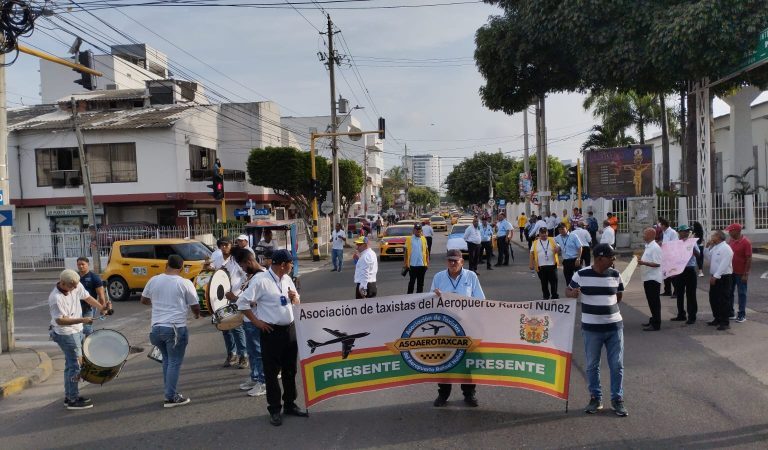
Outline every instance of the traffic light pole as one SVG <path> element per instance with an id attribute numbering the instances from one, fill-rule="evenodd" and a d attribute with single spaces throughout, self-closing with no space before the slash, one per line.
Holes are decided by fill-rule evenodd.
<path id="1" fill-rule="evenodd" d="M 13 289 L 11 247 L 11 228 L 3 225 L 0 229 L 0 278 L 0 353 L 13 351 L 15 347 L 14 324 Z M 10 185 L 8 176 L 7 155 L 7 119 L 5 77 L 5 54 L 0 54 L 0 189 L 10 205 Z"/>
<path id="2" fill-rule="evenodd" d="M 313 261 L 320 261 L 319 250 L 318 225 L 319 217 L 317 199 L 318 192 L 317 191 L 318 182 L 316 173 L 315 150 L 315 140 L 319 138 L 345 136 L 359 136 L 371 134 L 378 134 L 380 138 L 384 139 L 384 122 L 381 118 L 379 121 L 380 130 L 372 131 L 365 131 L 350 133 L 311 133 L 310 138 L 311 183 L 313 188 L 312 209 L 312 240 L 313 238 L 312 255 Z M 338 205 L 334 204 L 334 210 L 337 210 Z"/>

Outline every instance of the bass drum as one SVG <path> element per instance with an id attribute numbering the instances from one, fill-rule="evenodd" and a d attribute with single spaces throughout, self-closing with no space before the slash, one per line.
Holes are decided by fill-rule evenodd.
<path id="1" fill-rule="evenodd" d="M 208 290 L 208 286 L 212 277 L 215 272 L 214 270 L 203 270 L 195 278 L 194 285 L 198 295 L 198 298 L 201 311 L 201 315 L 206 316 L 210 315 L 211 313 L 206 299 Z"/>
<path id="2" fill-rule="evenodd" d="M 80 374 L 82 379 L 94 384 L 103 384 L 117 377 L 128 357 L 130 348 L 128 340 L 119 332 L 109 329 L 100 329 L 85 338 L 82 344 L 83 358 L 83 363 Z"/>
<path id="3" fill-rule="evenodd" d="M 212 275 L 206 289 L 206 298 L 207 308 L 211 313 L 215 313 L 217 310 L 227 306 L 229 302 L 226 297 L 226 293 L 231 291 L 231 284 L 230 277 L 227 270 L 222 268 L 215 271 Z"/>

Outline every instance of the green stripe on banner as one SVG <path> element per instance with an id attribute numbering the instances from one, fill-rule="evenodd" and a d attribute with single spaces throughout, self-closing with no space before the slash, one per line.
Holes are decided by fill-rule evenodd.
<path id="1" fill-rule="evenodd" d="M 442 373 L 451 374 L 469 374 L 481 376 L 514 377 L 550 384 L 554 384 L 556 380 L 557 358 L 504 352 L 495 353 L 491 352 L 477 353 L 467 353 L 457 367 Z M 335 361 L 313 367 L 316 391 L 352 383 L 367 382 L 413 375 L 422 373 L 409 367 L 399 355 Z"/>

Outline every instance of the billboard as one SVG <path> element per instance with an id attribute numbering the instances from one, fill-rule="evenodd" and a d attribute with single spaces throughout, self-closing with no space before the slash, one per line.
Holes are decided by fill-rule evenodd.
<path id="1" fill-rule="evenodd" d="M 585 157 L 587 177 L 587 191 L 592 198 L 624 198 L 629 197 L 652 196 L 654 192 L 653 148 L 649 145 L 634 145 L 636 146 L 593 150 L 585 152 Z"/>

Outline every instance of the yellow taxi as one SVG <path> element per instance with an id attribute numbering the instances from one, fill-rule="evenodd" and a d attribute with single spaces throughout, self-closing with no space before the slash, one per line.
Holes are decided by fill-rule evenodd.
<path id="1" fill-rule="evenodd" d="M 398 224 L 387 227 L 379 239 L 379 248 L 380 260 L 383 261 L 392 258 L 403 258 L 405 251 L 405 241 L 413 232 L 413 224 Z"/>
<path id="2" fill-rule="evenodd" d="M 122 301 L 128 300 L 132 292 L 143 289 L 151 277 L 164 273 L 168 257 L 173 254 L 177 254 L 184 259 L 184 265 L 181 272 L 181 276 L 193 281 L 202 269 L 204 261 L 212 255 L 209 248 L 200 241 L 186 239 L 137 239 L 131 240 L 117 241 L 113 243 L 107 266 L 101 276 L 106 285 L 106 290 L 111 300 Z"/>
<path id="3" fill-rule="evenodd" d="M 447 231 L 447 223 L 445 219 L 441 216 L 432 216 L 430 219 L 430 224 L 434 231 Z"/>

